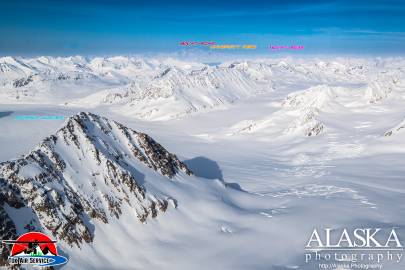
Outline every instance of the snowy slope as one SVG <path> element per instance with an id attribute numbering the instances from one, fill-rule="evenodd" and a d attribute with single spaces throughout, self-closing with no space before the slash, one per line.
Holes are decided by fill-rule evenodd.
<path id="1" fill-rule="evenodd" d="M 337 116 L 341 115 L 354 114 L 357 112 L 363 112 L 367 113 L 372 117 L 377 106 L 383 105 L 385 101 L 390 101 L 394 100 L 403 101 L 405 97 L 405 80 L 399 77 L 402 71 L 394 76 L 391 69 L 390 72 L 383 72 L 377 78 L 373 78 L 370 82 L 364 85 L 344 86 L 333 86 L 329 84 L 322 84 L 309 87 L 303 90 L 294 91 L 282 99 L 274 101 L 270 106 L 275 109 L 270 115 L 260 119 L 247 119 L 233 125 L 225 133 L 229 135 L 260 132 L 290 135 L 298 135 L 311 136 L 318 135 L 327 131 L 328 125 L 322 121 L 328 121 L 331 115 Z"/>
<path id="2" fill-rule="evenodd" d="M 36 81 L 20 87 L 12 86 L 14 80 L 29 75 L 34 65 L 39 71 L 45 68 L 35 59 L 16 59 L 29 67 L 14 63 L 18 70 L 17 74 L 1 92 L 0 119 L 0 151 L 2 182 L 11 181 L 11 187 L 3 185 L 2 235 L 9 239 L 26 231 L 23 226 L 31 221 L 38 227 L 59 240 L 58 247 L 71 260 L 63 269 L 265 269 L 278 270 L 297 269 L 316 270 L 319 262 L 305 263 L 305 246 L 314 228 L 343 228 L 366 227 L 397 228 L 401 239 L 405 233 L 404 215 L 405 181 L 405 138 L 404 133 L 405 99 L 404 60 L 400 58 L 370 59 L 339 58 L 323 59 L 263 59 L 228 62 L 212 66 L 175 60 L 143 60 L 125 57 L 105 58 L 45 58 L 51 69 L 66 69 L 66 73 L 78 71 L 72 63 L 80 64 L 83 72 L 95 75 L 78 80 L 42 81 L 51 87 L 35 88 Z M 143 151 L 140 133 L 131 130 L 142 130 L 179 156 L 166 163 L 164 154 L 149 141 L 150 151 Z M 79 213 L 77 225 L 66 228 L 79 243 L 75 244 L 57 230 L 55 234 L 48 228 L 55 219 L 63 224 L 75 213 Z M 15 115 L 76 115 L 64 123 L 57 121 L 16 121 Z M 53 211 L 51 216 L 26 202 L 49 197 Z M 130 192 L 124 180 L 128 172 L 145 195 L 145 199 Z M 405 260 L 385 263 L 383 269 L 402 270 L 405 265 Z M 16 178 L 28 179 L 41 192 L 36 194 Z M 12 94 L 22 89 L 32 95 L 16 100 Z M 66 169 L 58 170 L 55 152 L 66 162 Z M 61 183 L 78 196 L 67 196 L 56 183 Z M 66 202 L 64 206 L 57 203 L 58 192 Z M 22 190 L 21 196 L 14 196 L 10 188 Z M 181 164 L 180 160 L 195 174 L 190 176 Z M 98 218 L 89 216 L 91 209 L 100 214 Z M 106 162 L 113 164 L 117 175 L 113 174 Z M 82 210 L 74 207 L 76 200 L 84 206 Z M 84 107 L 93 113 L 78 114 Z M 146 161 L 136 153 L 135 149 L 146 156 Z M 38 177 L 41 173 L 47 175 L 44 182 Z M 217 88 L 212 82 L 226 82 Z M 98 149 L 101 163 L 97 159 L 94 149 Z M 44 162 L 31 158 L 44 156 Z M 108 115 L 109 120 L 95 115 Z M 84 124 L 83 130 L 75 119 Z M 38 144 L 46 136 L 49 140 Z M 88 231 L 91 238 L 83 237 Z M 163 212 L 160 206 L 168 205 Z M 148 213 L 144 220 L 141 213 Z M 60 105 L 43 104 L 55 102 Z"/>
<path id="3" fill-rule="evenodd" d="M 191 113 L 208 111 L 227 108 L 236 102 L 255 96 L 271 93 L 276 89 L 294 88 L 303 89 L 316 85 L 360 87 L 364 88 L 364 95 L 368 102 L 374 103 L 389 96 L 392 91 L 405 83 L 401 80 L 404 72 L 401 65 L 403 59 L 368 60 L 362 59 L 357 60 L 340 58 L 328 61 L 314 59 L 310 61 L 286 59 L 271 59 L 236 61 L 219 64 L 214 66 L 206 64 L 182 61 L 170 58 L 166 59 L 147 59 L 120 56 L 105 58 L 88 58 L 77 56 L 65 58 L 55 57 L 22 58 L 4 57 L 0 58 L 0 95 L 2 104 L 61 104 L 71 107 L 105 107 L 114 112 L 133 117 L 152 120 L 165 120 L 182 117 Z"/>
<path id="4" fill-rule="evenodd" d="M 100 105 L 119 106 L 113 107 L 115 111 L 123 114 L 145 119 L 163 119 L 177 118 L 193 112 L 202 111 L 217 108 L 225 108 L 236 101 L 254 95 L 271 90 L 271 81 L 263 79 L 259 80 L 247 71 L 237 66 L 214 67 L 206 66 L 197 69 L 193 69 L 184 63 L 182 67 L 168 67 L 160 73 L 146 82 L 144 78 L 135 81 L 124 87 L 116 89 L 110 89 L 90 95 L 73 103 L 80 106 L 86 105 L 95 106 Z"/>
<path id="5" fill-rule="evenodd" d="M 31 216 L 37 228 L 42 228 L 57 238 L 64 241 L 72 246 L 93 241 L 94 233 L 89 223 L 93 219 L 97 219 L 107 224 L 112 218 L 118 218 L 122 213 L 123 204 L 128 204 L 139 220 L 145 222 L 148 217 L 155 217 L 161 212 L 165 212 L 169 205 L 176 207 L 175 200 L 159 192 L 161 183 L 150 182 L 146 183 L 143 172 L 148 171 L 156 172 L 153 178 L 162 181 L 167 181 L 178 173 L 192 174 L 185 165 L 146 134 L 136 132 L 118 123 L 90 113 L 80 113 L 70 118 L 62 129 L 47 138 L 28 154 L 16 160 L 0 163 L 1 195 L 2 200 L 1 213 L 8 222 L 9 231 L 22 230 L 22 227 L 17 228 L 4 209 L 6 203 L 13 208 L 30 207 L 32 212 Z M 162 176 L 169 177 L 164 180 Z"/>
<path id="6" fill-rule="evenodd" d="M 69 118 L 55 134 L 47 137 L 29 153 L 17 159 L 0 163 L 0 197 L 1 201 L 0 214 L 4 221 L 1 228 L 2 238 L 15 238 L 26 230 L 26 225 L 30 224 L 37 231 L 42 231 L 58 240 L 61 251 L 70 258 L 68 269 L 84 268 L 89 269 L 151 268 L 156 269 L 181 266 L 188 268 L 195 263 L 196 257 L 203 250 L 210 251 L 208 246 L 200 250 L 183 262 L 174 261 L 169 264 L 167 260 L 145 261 L 145 257 L 170 254 L 164 243 L 175 246 L 174 252 L 184 244 L 185 239 L 192 239 L 199 235 L 208 238 L 199 244 L 211 245 L 211 239 L 218 237 L 228 238 L 222 248 L 225 253 L 230 246 L 233 250 L 238 247 L 230 236 L 236 233 L 242 233 L 255 223 L 263 219 L 260 213 L 268 208 L 262 197 L 242 191 L 238 185 L 230 184 L 220 179 L 207 180 L 193 176 L 185 164 L 146 134 L 134 131 L 115 121 L 90 113 L 81 112 Z M 235 262 L 226 261 L 218 264 L 226 268 L 232 267 Z M 138 243 L 138 249 L 146 248 L 141 252 L 133 253 L 133 243 Z M 3 254 L 8 255 L 7 246 L 3 246 Z M 121 260 L 117 261 L 110 255 L 120 256 Z M 124 245 L 124 249 L 119 251 L 118 245 Z M 148 255 L 152 248 L 156 249 L 152 254 Z M 0 261 L 4 264 L 6 256 Z M 178 235 L 174 239 L 170 234 Z"/>
<path id="7" fill-rule="evenodd" d="M 175 118 L 193 112 L 217 107 L 223 108 L 242 98 L 271 90 L 271 81 L 263 74 L 252 69 L 243 64 L 233 64 L 212 67 L 204 64 L 183 62 L 172 59 L 158 61 L 154 60 L 147 61 L 140 59 L 123 57 L 97 58 L 90 59 L 81 57 L 60 58 L 44 57 L 30 59 L 3 57 L 0 61 L 2 65 L 0 76 L 1 95 L 3 103 L 30 103 L 53 104 L 57 103 L 75 106 L 91 106 L 108 105 L 114 110 L 143 119 L 166 119 Z"/>
<path id="8" fill-rule="evenodd" d="M 384 135 L 385 136 L 398 136 L 403 133 L 404 133 L 405 129 L 405 119 L 402 121 L 394 127 L 386 132 Z"/>

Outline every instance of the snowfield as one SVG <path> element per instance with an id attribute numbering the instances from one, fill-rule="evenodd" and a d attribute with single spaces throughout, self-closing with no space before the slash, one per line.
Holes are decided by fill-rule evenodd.
<path id="1" fill-rule="evenodd" d="M 314 229 L 390 228 L 395 227 L 403 244 L 405 239 L 405 58 L 256 59 L 226 62 L 216 65 L 168 59 L 145 59 L 130 57 L 87 58 L 77 56 L 66 58 L 40 57 L 31 59 L 7 57 L 0 58 L 0 179 L 10 177 L 10 168 L 1 171 L 8 162 L 26 159 L 28 154 L 38 149 L 45 138 L 54 135 L 58 138 L 53 150 L 39 150 L 52 157 L 54 152 L 67 162 L 66 168 L 58 172 L 58 181 L 84 201 L 99 200 L 109 222 L 87 216 L 88 212 L 73 211 L 81 220 L 76 232 L 88 231 L 91 240 L 73 244 L 58 233 L 52 236 L 60 241 L 57 246 L 70 261 L 61 269 L 301 269 L 308 270 L 319 269 L 319 263 L 340 262 L 323 260 L 307 262 L 305 247 Z M 17 233 L 24 233 L 24 225 L 34 220 L 36 225 L 51 235 L 50 224 L 69 212 L 69 207 L 56 204 L 54 220 L 43 217 L 35 206 L 44 198 L 38 195 L 34 201 L 26 197 L 25 206 L 13 207 L 2 198 L 1 206 L 16 226 Z M 129 139 L 122 130 L 126 128 L 147 134 L 186 165 L 194 174 L 189 176 L 173 158 L 174 174 L 169 177 L 151 165 L 156 156 L 141 147 L 134 132 Z M 101 176 L 109 173 L 104 165 L 107 160 L 115 165 L 119 176 L 131 171 L 138 184 L 148 194 L 143 200 L 131 195 L 126 187 L 108 185 Z M 79 137 L 80 147 L 76 148 L 73 137 L 66 135 L 64 144 L 61 129 L 69 130 L 68 123 L 79 116 L 91 118 L 82 133 L 78 126 L 70 133 Z M 32 160 L 17 173 L 23 179 L 37 176 L 46 170 Z M 129 203 L 122 203 L 118 215 L 110 211 L 101 193 L 109 194 L 116 200 L 128 198 Z M 16 120 L 21 115 L 52 115 L 65 116 L 66 120 Z M 64 186 L 43 184 L 42 188 L 56 200 Z M 405 261 L 385 261 L 383 269 L 405 270 Z M 148 156 L 147 161 L 133 157 L 131 147 L 137 147 Z M 153 204 L 167 202 L 167 209 L 154 215 Z M 142 222 L 139 217 L 143 206 L 152 209 Z M 97 149 L 105 154 L 99 165 L 93 155 Z M 97 183 L 93 198 L 91 178 Z M 99 122 L 94 115 L 105 117 Z M 121 130 L 115 121 L 126 127 Z"/>

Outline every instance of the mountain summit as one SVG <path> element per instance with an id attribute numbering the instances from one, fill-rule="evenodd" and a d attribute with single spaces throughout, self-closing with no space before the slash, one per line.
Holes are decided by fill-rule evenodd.
<path id="1" fill-rule="evenodd" d="M 153 218 L 166 211 L 169 204 L 176 208 L 176 201 L 163 193 L 145 180 L 145 174 L 153 176 L 149 178 L 166 178 L 168 182 L 178 174 L 193 174 L 175 155 L 170 153 L 148 135 L 128 128 L 119 123 L 94 114 L 82 112 L 69 118 L 65 125 L 53 135 L 46 138 L 28 154 L 16 160 L 0 163 L 0 216 L 3 221 L 0 228 L 1 239 L 15 239 L 17 232 L 17 228 L 6 209 L 28 208 L 32 210 L 32 216 L 38 226 L 51 232 L 55 238 L 65 241 L 71 245 L 79 245 L 83 242 L 92 242 L 93 236 L 91 220 L 98 220 L 107 224 L 111 218 L 119 218 L 124 204 L 129 205 L 141 222 L 146 222 L 148 218 Z M 152 191 L 148 191 L 148 185 Z"/>

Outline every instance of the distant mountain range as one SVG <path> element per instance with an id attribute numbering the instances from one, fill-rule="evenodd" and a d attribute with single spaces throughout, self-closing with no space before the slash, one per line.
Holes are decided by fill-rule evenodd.
<path id="1" fill-rule="evenodd" d="M 387 95 L 392 87 L 396 86 L 404 72 L 402 68 L 405 62 L 402 58 L 380 60 L 350 59 L 336 59 L 332 61 L 313 60 L 305 61 L 287 59 L 270 59 L 228 62 L 214 65 L 181 61 L 169 58 L 164 60 L 148 60 L 130 57 L 88 58 L 77 56 L 68 58 L 50 57 L 27 58 L 7 57 L 0 58 L 0 102 L 4 104 L 28 103 L 86 107 L 108 106 L 109 109 L 122 114 L 148 120 L 164 120 L 182 117 L 188 114 L 226 108 L 238 101 L 254 96 L 271 93 L 276 90 L 295 85 L 305 88 L 310 86 L 321 85 L 335 86 L 340 85 L 357 85 L 368 89 L 367 94 L 370 102 L 375 102 Z"/>

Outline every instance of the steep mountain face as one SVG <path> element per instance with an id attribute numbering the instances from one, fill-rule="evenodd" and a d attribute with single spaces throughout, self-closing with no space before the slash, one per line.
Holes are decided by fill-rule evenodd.
<path id="1" fill-rule="evenodd" d="M 16 199 L 13 194 L 9 189 L 7 192 L 3 192 L 7 184 L 6 179 L 0 178 L 0 191 L 1 189 L 0 196 L 0 235 L 1 239 L 15 239 L 18 237 L 15 225 L 13 221 L 9 216 L 3 207 L 4 203 L 7 202 L 13 207 L 18 208 L 24 205 Z M 0 247 L 0 266 L 3 266 L 7 264 L 7 259 L 10 253 L 11 249 L 9 245 L 2 244 Z"/>
<path id="2" fill-rule="evenodd" d="M 49 232 L 56 238 L 73 245 L 79 245 L 84 242 L 91 242 L 93 238 L 91 220 L 98 220 L 107 224 L 111 218 L 119 218 L 122 213 L 122 204 L 129 204 L 141 222 L 146 222 L 148 218 L 153 218 L 166 211 L 169 206 L 176 207 L 176 200 L 165 195 L 150 185 L 152 192 L 148 188 L 148 184 L 144 180 L 144 173 L 154 174 L 158 177 L 166 177 L 168 182 L 178 173 L 191 175 L 192 173 L 175 155 L 170 153 L 146 134 L 135 131 L 115 122 L 91 113 L 79 113 L 69 119 L 64 127 L 45 139 L 28 154 L 16 160 L 0 163 L 0 214 L 1 218 L 0 235 L 1 239 L 14 239 L 17 228 L 5 209 L 11 207 L 17 209 L 24 207 L 32 209 L 33 215 L 38 222 L 37 226 Z"/>

